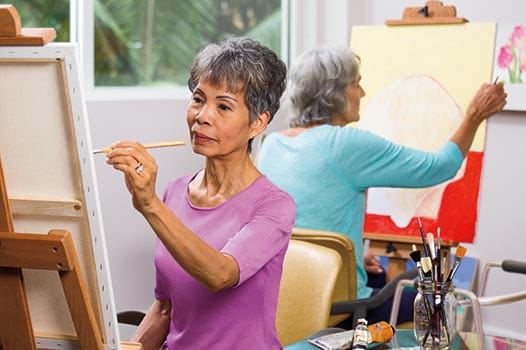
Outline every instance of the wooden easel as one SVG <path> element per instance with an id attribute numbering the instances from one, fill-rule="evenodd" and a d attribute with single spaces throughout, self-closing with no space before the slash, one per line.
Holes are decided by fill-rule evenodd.
<path id="1" fill-rule="evenodd" d="M 22 268 L 57 271 L 60 279 L 81 350 L 104 349 L 105 344 L 94 308 L 90 301 L 86 284 L 70 232 L 63 230 L 52 230 L 47 234 L 14 233 L 12 212 L 27 215 L 42 215 L 43 212 L 74 217 L 81 215 L 84 203 L 78 200 L 63 201 L 19 198 L 8 198 L 6 182 L 0 158 L 0 350 L 36 350 L 37 348 L 22 272 Z M 0 45 L 17 46 L 42 46 L 53 40 L 56 35 L 54 28 L 22 28 L 18 13 L 12 5 L 0 5 Z M 120 343 L 119 349 L 138 350 L 143 349 L 139 343 Z"/>
<path id="2" fill-rule="evenodd" d="M 21 268 L 48 270 L 57 271 L 59 275 L 77 334 L 81 349 L 92 350 L 104 350 L 104 344 L 87 291 L 74 245 L 70 233 L 63 230 L 51 230 L 47 235 L 37 234 L 15 233 L 2 165 L 0 158 L 0 316 L 0 350 L 15 350 L 22 349 L 37 350 Z M 142 346 L 136 343 L 121 343 L 121 349 L 141 350 Z"/>
<path id="3" fill-rule="evenodd" d="M 19 14 L 12 5 L 0 5 L 0 45 L 19 46 L 42 46 L 55 39 L 56 37 L 56 32 L 54 28 L 22 28 Z"/>
<path id="4" fill-rule="evenodd" d="M 14 233 L 13 221 L 7 195 L 5 180 L 0 158 L 0 308 L 0 336 L 3 346 L 3 350 L 26 349 L 36 350 L 36 346 L 21 268 L 54 270 L 58 272 L 78 337 L 81 349 L 103 349 L 103 341 L 92 306 L 89 300 L 84 280 L 80 270 L 80 266 L 70 233 L 63 230 L 51 230 L 47 235 Z"/>
<path id="5" fill-rule="evenodd" d="M 412 25 L 446 24 L 459 24 L 468 22 L 468 20 L 460 17 L 456 17 L 456 8 L 453 6 L 444 6 L 442 2 L 434 0 L 426 2 L 425 6 L 421 7 L 409 7 L 404 9 L 402 19 L 392 20 L 386 20 L 385 24 L 389 26 Z"/>

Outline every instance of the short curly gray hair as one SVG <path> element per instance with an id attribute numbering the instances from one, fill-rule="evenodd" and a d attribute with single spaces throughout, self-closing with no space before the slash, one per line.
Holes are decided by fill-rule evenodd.
<path id="1" fill-rule="evenodd" d="M 258 115 L 268 111 L 270 115 L 269 123 L 279 108 L 281 96 L 286 86 L 286 66 L 271 49 L 267 48 L 257 41 L 247 38 L 230 38 L 219 44 L 210 44 L 200 51 L 194 61 L 188 82 L 189 90 L 193 91 L 201 78 L 217 85 L 226 84 L 228 89 L 234 93 L 244 90 L 246 104 L 249 110 L 249 123 L 253 122 Z"/>
<path id="2" fill-rule="evenodd" d="M 344 113 L 346 109 L 347 91 L 348 86 L 358 78 L 360 61 L 359 57 L 346 47 L 339 49 L 310 49 L 299 56 L 289 71 L 290 80 L 287 89 L 288 95 L 293 111 L 292 116 L 289 121 L 291 127 L 303 127 L 312 125 L 329 123 L 336 117 Z"/>

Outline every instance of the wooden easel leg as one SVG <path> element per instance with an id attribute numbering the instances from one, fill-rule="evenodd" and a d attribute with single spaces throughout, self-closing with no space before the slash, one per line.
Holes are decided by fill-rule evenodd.
<path id="1" fill-rule="evenodd" d="M 72 318 L 77 334 L 81 349 L 103 350 L 104 344 L 92 306 L 88 297 L 87 289 L 83 278 L 81 272 L 80 264 L 77 257 L 71 236 L 68 235 L 65 237 L 64 248 L 69 251 L 68 255 L 72 258 L 73 269 L 68 271 L 59 271 L 61 282 L 69 307 Z M 48 233 L 61 234 L 60 231 L 51 231 Z"/>
<path id="2" fill-rule="evenodd" d="M 2 341 L 3 350 L 36 350 L 35 338 L 29 312 L 27 300 L 22 278 L 21 269 L 0 267 L 0 338 Z"/>
<path id="3" fill-rule="evenodd" d="M 12 350 L 21 349 L 36 350 L 35 338 L 31 321 L 27 299 L 23 281 L 21 268 L 12 268 L 0 267 L 0 339 L 4 350 Z M 0 232 L 14 232 L 12 217 L 9 206 L 1 159 L 0 160 Z"/>

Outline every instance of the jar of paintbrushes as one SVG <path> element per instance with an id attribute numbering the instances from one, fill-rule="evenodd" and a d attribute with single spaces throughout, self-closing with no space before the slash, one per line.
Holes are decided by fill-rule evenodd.
<path id="1" fill-rule="evenodd" d="M 418 282 L 418 293 L 414 302 L 414 334 L 418 344 L 424 349 L 442 349 L 448 347 L 456 333 L 456 299 L 453 293 L 453 288 L 450 283 L 444 283 L 427 280 Z"/>
<path id="2" fill-rule="evenodd" d="M 445 256 L 441 250 L 440 227 L 437 231 L 437 244 L 435 245 L 434 235 L 430 233 L 425 237 L 420 217 L 418 217 L 419 228 L 422 238 L 425 256 L 421 257 L 421 252 L 414 246 L 410 256 L 415 261 L 419 275 L 418 282 L 418 293 L 414 301 L 414 335 L 417 342 L 423 349 L 441 349 L 448 348 L 457 332 L 456 321 L 456 308 L 457 304 L 454 292 L 453 279 L 466 252 L 466 248 L 461 246 L 457 247 L 452 268 L 447 275 L 445 269 L 446 265 Z"/>

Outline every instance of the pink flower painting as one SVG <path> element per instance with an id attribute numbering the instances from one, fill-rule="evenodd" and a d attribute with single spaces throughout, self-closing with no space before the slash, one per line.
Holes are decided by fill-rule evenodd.
<path id="1" fill-rule="evenodd" d="M 499 68 L 508 70 L 508 80 L 507 82 L 516 84 L 524 82 L 526 71 L 526 25 L 518 25 L 513 28 L 512 34 L 508 38 L 506 44 L 500 47 L 497 60 Z"/>
<path id="2" fill-rule="evenodd" d="M 513 60 L 513 54 L 512 50 L 509 45 L 505 45 L 500 48 L 498 59 L 498 64 L 500 68 L 508 68 L 510 64 Z"/>
<path id="3" fill-rule="evenodd" d="M 502 337 L 496 336 L 493 340 L 493 349 L 496 350 L 526 350 L 526 342 L 509 338 Z"/>

